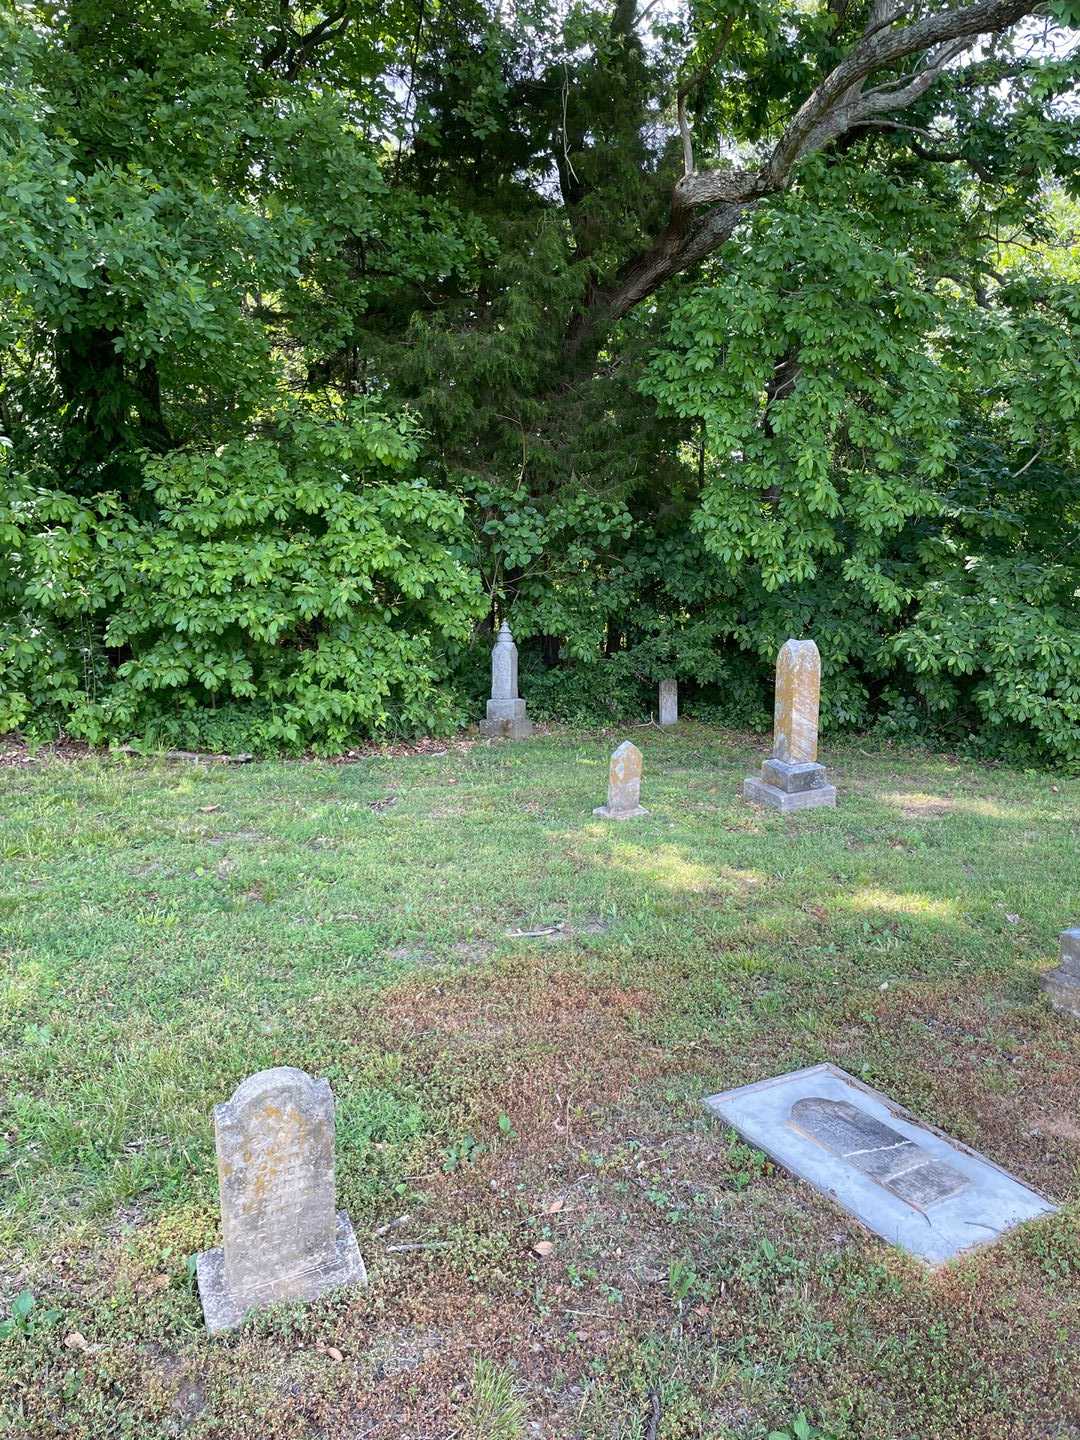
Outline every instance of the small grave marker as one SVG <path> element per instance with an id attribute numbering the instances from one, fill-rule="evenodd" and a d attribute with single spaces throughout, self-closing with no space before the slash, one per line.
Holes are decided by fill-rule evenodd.
<path id="1" fill-rule="evenodd" d="M 623 820 L 644 816 L 649 812 L 640 805 L 640 788 L 642 772 L 642 753 L 632 742 L 624 741 L 617 747 L 610 759 L 607 803 L 594 809 L 593 814 L 606 819 Z"/>
<path id="2" fill-rule="evenodd" d="M 246 1312 L 281 1300 L 307 1301 L 340 1286 L 366 1284 L 366 1273 L 348 1215 L 334 1210 L 334 1101 L 328 1084 L 292 1067 L 278 1067 L 256 1073 L 243 1081 L 228 1101 L 215 1107 L 214 1116 L 224 1246 L 197 1256 L 197 1277 L 207 1328 L 213 1334 L 239 1326 Z"/>
<path id="3" fill-rule="evenodd" d="M 666 679 L 659 682 L 659 726 L 675 726 L 678 722 L 678 683 L 676 679 Z"/>
<path id="4" fill-rule="evenodd" d="M 791 1173 L 828 1196 L 876 1234 L 932 1265 L 941 1263 L 974 1246 L 988 1243 L 1016 1224 L 1054 1211 L 1057 1207 L 986 1158 L 932 1126 L 918 1122 L 912 1114 L 832 1064 L 821 1064 L 706 1098 L 706 1107 Z"/>

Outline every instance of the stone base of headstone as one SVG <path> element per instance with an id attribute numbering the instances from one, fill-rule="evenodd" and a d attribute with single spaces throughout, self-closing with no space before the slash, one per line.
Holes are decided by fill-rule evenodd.
<path id="1" fill-rule="evenodd" d="M 1060 938 L 1060 967 L 1040 976 L 1040 984 L 1055 1009 L 1080 1020 L 1080 926 L 1062 932 Z"/>
<path id="2" fill-rule="evenodd" d="M 1040 978 L 1040 984 L 1054 1009 L 1080 1020 L 1080 977 L 1059 968 L 1043 974 Z"/>
<path id="3" fill-rule="evenodd" d="M 743 783 L 743 797 L 749 801 L 776 809 L 784 813 L 823 806 L 836 807 L 836 788 L 827 782 L 825 767 L 813 762 L 787 762 L 773 758 L 763 762 L 760 778 L 749 777 Z"/>
<path id="4" fill-rule="evenodd" d="M 594 808 L 593 813 L 597 817 L 614 820 L 624 820 L 646 816 L 650 813 L 647 809 L 639 805 L 630 809 L 620 809 L 604 805 Z"/>
<path id="5" fill-rule="evenodd" d="M 195 1259 L 199 1293 L 208 1332 L 213 1335 L 237 1328 L 249 1311 L 282 1301 L 293 1302 L 310 1302 L 339 1287 L 367 1285 L 367 1275 L 352 1225 L 346 1212 L 338 1211 L 336 1218 L 337 1228 L 335 1254 L 323 1264 L 247 1294 L 236 1294 L 229 1287 L 225 1273 L 224 1250 L 220 1247 L 199 1254 Z"/>
<path id="6" fill-rule="evenodd" d="M 526 701 L 522 699 L 506 701 L 488 700 L 486 719 L 480 724 L 481 733 L 490 737 L 503 737 L 511 739 L 520 739 L 529 738 L 532 734 L 532 723 L 526 713 Z"/>

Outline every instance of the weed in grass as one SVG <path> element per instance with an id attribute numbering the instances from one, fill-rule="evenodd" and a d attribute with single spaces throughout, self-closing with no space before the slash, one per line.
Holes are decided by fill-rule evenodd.
<path id="1" fill-rule="evenodd" d="M 13 1337 L 20 1338 L 27 1338 L 53 1325 L 60 1319 L 62 1312 L 56 1308 L 39 1309 L 35 1294 L 28 1289 L 24 1289 L 17 1294 L 11 1304 L 9 1314 L 0 1320 L 0 1340 L 6 1340 Z"/>
<path id="2" fill-rule="evenodd" d="M 461 1433 L 464 1440 L 522 1440 L 525 1434 L 526 1410 L 513 1376 L 509 1370 L 483 1357 L 477 1357 L 474 1365 L 470 1395 L 464 1409 Z"/>
<path id="3" fill-rule="evenodd" d="M 827 1431 L 811 1424 L 804 1413 L 800 1412 L 791 1422 L 789 1426 L 782 1430 L 773 1430 L 769 1432 L 768 1440 L 840 1440 L 831 1431 Z"/>

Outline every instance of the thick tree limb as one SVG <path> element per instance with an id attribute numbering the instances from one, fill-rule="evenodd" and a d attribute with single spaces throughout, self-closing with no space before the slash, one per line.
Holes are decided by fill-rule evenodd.
<path id="1" fill-rule="evenodd" d="M 893 5 L 874 21 L 857 45 L 807 98 L 776 146 L 764 170 L 771 189 L 784 185 L 798 160 L 823 145 L 860 118 L 876 113 L 904 108 L 922 95 L 946 64 L 966 47 L 961 42 L 1006 29 L 1038 8 L 1037 0 L 977 0 L 969 5 L 937 11 L 905 26 L 896 22 L 907 12 Z M 871 74 L 916 54 L 925 57 L 925 64 L 910 85 L 893 92 L 891 102 L 863 110 L 862 87 Z"/>
<path id="2" fill-rule="evenodd" d="M 863 36 L 803 102 L 765 162 L 757 169 L 693 171 L 684 106 L 679 107 L 685 160 L 690 167 L 673 188 L 669 223 L 651 246 L 628 261 L 609 285 L 597 287 L 586 312 L 580 316 L 569 337 L 570 351 L 577 351 L 600 326 L 624 316 L 668 279 L 700 262 L 728 238 L 743 214 L 765 196 L 788 186 L 799 161 L 850 131 L 908 107 L 925 94 L 948 65 L 978 36 L 999 34 L 1039 8 L 1039 0 L 973 0 L 970 4 L 941 8 L 911 21 L 911 8 L 895 0 L 874 0 Z M 910 57 L 919 57 L 909 73 L 868 90 L 865 83 L 876 73 L 893 68 Z"/>

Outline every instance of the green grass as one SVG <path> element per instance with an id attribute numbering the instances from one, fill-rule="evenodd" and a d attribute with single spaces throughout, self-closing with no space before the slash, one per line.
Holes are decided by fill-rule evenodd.
<path id="1" fill-rule="evenodd" d="M 451 747 L 446 756 L 236 767 L 107 760 L 42 761 L 0 773 L 0 1320 L 22 1290 L 37 1297 L 30 1320 L 0 1342 L 0 1434 L 284 1440 L 538 1434 L 549 1440 L 755 1440 L 805 1423 L 833 1440 L 1075 1437 L 1080 1427 L 1080 1028 L 1049 1011 L 1036 986 L 1063 927 L 1080 919 L 1080 781 L 853 743 L 828 747 L 840 808 L 786 818 L 753 810 L 737 797 L 762 742 L 695 725 L 626 731 L 645 751 L 645 819 L 618 826 L 593 819 L 617 734 Z M 702 1095 L 828 1057 L 1064 1202 L 1063 1212 L 932 1274 L 893 1251 L 705 1117 Z M 330 1078 L 338 1103 L 338 1200 L 351 1211 L 373 1282 L 365 1292 L 265 1313 L 227 1341 L 206 1340 L 187 1257 L 219 1240 L 211 1111 L 248 1072 L 286 1062 Z"/>

